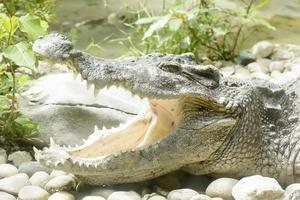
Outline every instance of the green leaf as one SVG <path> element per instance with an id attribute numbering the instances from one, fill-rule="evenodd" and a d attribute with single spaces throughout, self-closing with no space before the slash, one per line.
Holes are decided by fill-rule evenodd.
<path id="1" fill-rule="evenodd" d="M 20 20 L 20 30 L 23 32 L 27 33 L 28 37 L 32 40 L 36 40 L 39 36 L 43 36 L 47 34 L 48 24 L 48 23 L 42 20 L 37 16 L 29 14 L 26 15 L 21 17 Z"/>
<path id="2" fill-rule="evenodd" d="M 13 34 L 17 29 L 19 25 L 18 21 L 19 23 L 19 21 L 18 17 L 14 16 L 10 17 L 12 18 L 6 17 L 8 18 L 2 18 L 1 23 L 4 28 L 4 29 L 8 34 L 13 35 Z"/>
<path id="3" fill-rule="evenodd" d="M 144 34 L 143 40 L 153 35 L 154 32 L 159 30 L 163 28 L 167 24 L 171 17 L 171 15 L 167 15 L 163 17 L 159 20 L 151 25 L 149 28 Z"/>
<path id="4" fill-rule="evenodd" d="M 5 49 L 4 50 L 4 56 L 11 60 L 12 61 L 16 64 L 20 66 L 30 68 L 28 69 L 33 69 L 35 65 L 36 61 L 36 58 L 33 52 L 31 47 L 28 43 L 24 42 L 20 42 L 20 43 L 13 45 L 10 46 Z"/>
<path id="5" fill-rule="evenodd" d="M 169 22 L 169 28 L 170 30 L 175 32 L 175 31 L 179 30 L 179 29 L 181 26 L 183 22 L 182 19 L 171 19 Z"/>
<path id="6" fill-rule="evenodd" d="M 262 0 L 257 4 L 255 5 L 254 9 L 260 9 L 264 7 L 272 1 L 270 0 Z"/>

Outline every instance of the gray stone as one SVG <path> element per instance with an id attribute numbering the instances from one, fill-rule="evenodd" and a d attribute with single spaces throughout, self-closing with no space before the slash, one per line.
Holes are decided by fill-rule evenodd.
<path id="1" fill-rule="evenodd" d="M 16 200 L 16 198 L 12 195 L 8 193 L 4 192 L 0 192 L 0 199 L 3 200 Z"/>
<path id="2" fill-rule="evenodd" d="M 87 138 L 94 130 L 95 125 L 102 128 L 104 124 L 108 128 L 124 123 L 136 115 L 128 113 L 138 113 L 140 104 L 139 100 L 132 102 L 129 92 L 120 92 L 113 88 L 108 90 L 102 89 L 99 95 L 95 99 L 92 89 L 86 91 L 86 83 L 78 80 L 80 79 L 73 80 L 72 74 L 66 73 L 61 74 L 54 74 L 43 77 L 36 81 L 30 89 L 20 95 L 19 102 L 21 113 L 37 122 L 39 126 L 39 138 L 48 143 L 51 136 L 59 144 L 64 144 L 73 145 L 81 142 L 83 138 Z M 123 102 L 128 100 L 128 104 Z M 109 109 L 113 107 L 117 109 Z"/>
<path id="3" fill-rule="evenodd" d="M 232 189 L 234 186 L 238 181 L 237 179 L 229 178 L 220 178 L 210 183 L 206 190 L 206 195 L 210 196 L 211 197 L 220 197 L 226 200 L 234 200 L 233 196 L 232 195 Z"/>
<path id="4" fill-rule="evenodd" d="M 29 161 L 31 162 L 25 162 L 21 164 L 20 163 L 19 169 L 19 173 L 25 173 L 29 176 L 31 176 L 35 173 L 39 171 L 43 171 L 49 173 L 50 170 L 40 165 L 38 162 L 34 161 Z"/>
<path id="5" fill-rule="evenodd" d="M 105 200 L 105 198 L 98 196 L 87 196 L 82 199 L 83 200 Z"/>
<path id="6" fill-rule="evenodd" d="M 238 58 L 237 63 L 240 65 L 245 66 L 253 62 L 255 62 L 255 58 L 256 59 L 254 55 L 252 53 L 247 51 L 242 51 L 244 52 L 241 52 Z"/>
<path id="7" fill-rule="evenodd" d="M 32 161 L 32 157 L 29 152 L 23 151 L 17 151 L 15 152 L 14 152 L 8 156 L 8 161 L 10 161 L 16 166 L 18 166 L 23 163 L 27 162 Z"/>
<path id="8" fill-rule="evenodd" d="M 179 190 L 174 190 L 169 193 L 167 197 L 168 200 L 189 200 L 195 196 L 197 196 L 199 193 L 194 190 L 190 189 L 177 189 Z"/>
<path id="9" fill-rule="evenodd" d="M 257 58 L 263 58 L 267 57 L 272 54 L 274 47 L 275 46 L 271 43 L 267 41 L 263 41 L 259 42 L 252 47 L 252 54 Z"/>
<path id="10" fill-rule="evenodd" d="M 106 199 L 109 200 L 141 200 L 141 199 L 140 195 L 133 191 L 118 191 L 113 193 Z"/>
<path id="11" fill-rule="evenodd" d="M 74 189 L 76 187 L 76 183 L 73 177 L 72 177 L 68 175 L 61 175 L 63 176 L 58 176 L 52 179 L 45 185 L 45 189 L 51 193 L 59 191 L 68 191 Z"/>
<path id="12" fill-rule="evenodd" d="M 43 189 L 37 186 L 24 186 L 20 191 L 18 195 L 18 200 L 47 200 L 49 196 L 49 193 Z"/>
<path id="13" fill-rule="evenodd" d="M 14 166 L 10 164 L 0 164 L 0 179 L 6 177 L 12 176 L 17 174 L 18 173 L 18 169 Z"/>
<path id="14" fill-rule="evenodd" d="M 29 182 L 33 185 L 43 187 L 47 184 L 46 183 L 50 180 L 50 178 L 49 174 L 43 171 L 40 171 L 35 173 L 30 177 Z"/>
<path id="15" fill-rule="evenodd" d="M 270 63 L 269 68 L 270 72 L 276 71 L 283 72 L 284 70 L 284 65 L 282 61 L 274 61 Z"/>
<path id="16" fill-rule="evenodd" d="M 7 177 L 0 180 L 0 191 L 2 191 L 15 195 L 17 195 L 21 189 L 25 186 L 29 185 L 30 184 L 28 180 L 29 180 L 29 178 L 27 174 L 23 173 L 19 174 L 17 174 L 13 176 Z"/>
<path id="17" fill-rule="evenodd" d="M 151 193 L 153 194 L 147 194 L 143 196 L 142 200 L 166 200 L 166 198 L 162 196 L 155 193 Z"/>
<path id="18" fill-rule="evenodd" d="M 7 161 L 7 155 L 5 150 L 1 148 L 0 149 L 0 164 L 5 164 Z"/>
<path id="19" fill-rule="evenodd" d="M 75 198 L 71 193 L 65 192 L 57 192 L 53 194 L 47 199 L 50 200 L 75 200 Z"/>
<path id="20" fill-rule="evenodd" d="M 294 183 L 296 184 L 292 184 L 287 187 L 285 191 L 285 200 L 299 200 L 300 198 L 300 183 Z"/>
<path id="21" fill-rule="evenodd" d="M 199 194 L 191 198 L 191 200 L 211 200 L 213 199 L 208 196 L 203 194 Z"/>
<path id="22" fill-rule="evenodd" d="M 279 200 L 283 198 L 284 192 L 280 185 L 279 184 L 275 179 L 258 175 L 253 175 L 255 176 L 251 176 L 243 178 L 234 186 L 232 190 L 232 194 L 235 199 L 242 200 L 268 200 L 266 199 Z"/>

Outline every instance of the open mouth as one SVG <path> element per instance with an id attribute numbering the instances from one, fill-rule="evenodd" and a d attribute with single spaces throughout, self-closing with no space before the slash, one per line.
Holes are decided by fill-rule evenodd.
<path id="1" fill-rule="evenodd" d="M 140 107 L 139 111 L 136 116 L 135 116 L 124 124 L 119 124 L 119 126 L 108 129 L 105 126 L 101 128 L 96 127 L 93 133 L 79 146 L 69 148 L 65 148 L 65 150 L 71 157 L 90 158 L 95 158 L 109 155 L 121 152 L 133 150 L 154 144 L 171 134 L 180 125 L 181 119 L 181 113 L 180 98 L 166 99 L 160 99 L 141 97 L 122 87 L 117 87 L 114 85 L 100 89 L 99 94 L 101 97 L 101 92 L 106 92 L 119 90 L 119 92 L 125 92 L 133 98 L 139 103 Z M 93 85 L 94 93 L 97 94 L 99 89 L 96 85 Z"/>

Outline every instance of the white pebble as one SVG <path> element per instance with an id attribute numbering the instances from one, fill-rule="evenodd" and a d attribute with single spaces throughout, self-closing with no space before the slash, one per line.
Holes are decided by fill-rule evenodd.
<path id="1" fill-rule="evenodd" d="M 4 192 L 1 192 L 0 190 L 0 199 L 3 200 L 16 200 L 16 198 L 12 195 L 8 193 Z"/>
<path id="2" fill-rule="evenodd" d="M 50 200 L 75 200 L 75 198 L 71 193 L 65 192 L 57 192 L 53 194 L 47 199 Z"/>
<path id="3" fill-rule="evenodd" d="M 45 190 L 37 186 L 24 186 L 20 191 L 18 195 L 18 200 L 47 200 L 49 196 L 49 193 Z"/>
<path id="4" fill-rule="evenodd" d="M 272 54 L 274 47 L 275 46 L 271 43 L 267 41 L 263 41 L 259 42 L 252 47 L 252 54 L 257 58 L 263 58 L 267 57 Z"/>
<path id="5" fill-rule="evenodd" d="M 17 174 L 18 173 L 18 169 L 14 166 L 10 164 L 0 164 L 0 179 L 6 177 L 12 176 Z"/>
<path id="6" fill-rule="evenodd" d="M 29 182 L 33 185 L 37 186 L 44 187 L 46 184 L 50 179 L 50 178 L 49 174 L 43 171 L 39 171 L 39 172 L 34 173 L 29 180 Z"/>
<path id="7" fill-rule="evenodd" d="M 177 189 L 179 190 L 174 190 L 169 193 L 167 197 L 168 200 L 189 200 L 195 196 L 199 194 L 199 193 L 194 190 L 190 189 Z"/>
<path id="8" fill-rule="evenodd" d="M 200 195 L 197 195 L 190 199 L 193 200 L 211 200 L 213 199 L 208 196 L 203 194 L 198 194 Z"/>
<path id="9" fill-rule="evenodd" d="M 251 176 L 243 178 L 234 186 L 232 190 L 232 194 L 235 199 L 242 200 L 270 200 L 274 200 L 279 199 L 283 197 L 284 192 L 280 185 L 279 184 L 275 179 L 258 175 L 253 175 L 255 176 Z"/>
<path id="10" fill-rule="evenodd" d="M 238 181 L 237 179 L 227 178 L 219 178 L 209 184 L 206 190 L 206 195 L 210 196 L 211 197 L 220 197 L 227 200 L 234 200 L 232 196 L 232 189 L 234 186 Z"/>
<path id="11" fill-rule="evenodd" d="M 292 184 L 287 187 L 285 191 L 285 198 L 288 200 L 296 200 L 300 199 L 300 183 L 294 183 L 296 184 Z"/>
<path id="12" fill-rule="evenodd" d="M 67 175 L 67 173 L 63 171 L 58 170 L 54 170 L 50 173 L 50 177 L 53 178 L 58 176 Z"/>
<path id="13" fill-rule="evenodd" d="M 0 190 L 14 195 L 17 195 L 21 189 L 25 186 L 26 186 L 30 184 L 28 180 L 29 180 L 29 178 L 27 174 L 23 173 L 19 174 L 17 174 L 13 176 L 7 177 L 0 180 Z"/>
<path id="14" fill-rule="evenodd" d="M 271 62 L 271 64 L 269 65 L 269 69 L 271 72 L 276 71 L 283 72 L 284 70 L 284 66 L 283 62 L 279 61 L 275 61 Z"/>
<path id="15" fill-rule="evenodd" d="M 162 196 L 155 193 L 151 193 L 153 194 L 147 194 L 143 196 L 142 200 L 166 200 L 166 198 Z"/>
<path id="16" fill-rule="evenodd" d="M 98 196 L 87 196 L 82 199 L 83 200 L 105 200 L 105 198 Z"/>
<path id="17" fill-rule="evenodd" d="M 55 177 L 48 182 L 45 186 L 45 189 L 50 192 L 54 192 L 68 190 L 66 191 L 74 189 L 76 187 L 76 183 L 73 177 L 72 177 L 68 175 L 61 175 L 63 176 L 59 176 Z"/>
<path id="18" fill-rule="evenodd" d="M 119 191 L 112 193 L 108 198 L 107 200 L 141 200 L 141 199 L 140 195 L 133 191 Z"/>

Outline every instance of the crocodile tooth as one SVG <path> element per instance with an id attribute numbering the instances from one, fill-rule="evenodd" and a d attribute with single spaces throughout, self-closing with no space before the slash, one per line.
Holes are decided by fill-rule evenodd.
<path id="1" fill-rule="evenodd" d="M 87 80 L 86 83 L 86 89 L 89 90 L 92 84 L 92 83 Z"/>
<path id="2" fill-rule="evenodd" d="M 98 131 L 100 129 L 96 126 L 98 125 L 95 125 L 94 130 L 94 131 Z"/>
<path id="3" fill-rule="evenodd" d="M 102 129 L 104 131 L 106 131 L 107 129 L 104 125 Z"/>
<path id="4" fill-rule="evenodd" d="M 73 75 L 72 73 L 73 76 L 73 79 L 76 80 L 78 73 L 73 71 Z"/>
<path id="5" fill-rule="evenodd" d="M 97 97 L 100 91 L 100 87 L 96 85 L 94 85 L 94 97 Z"/>
<path id="6" fill-rule="evenodd" d="M 96 163 L 94 163 L 94 167 L 97 168 L 98 166 L 98 164 Z"/>

